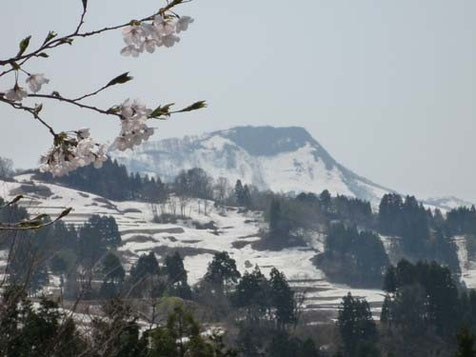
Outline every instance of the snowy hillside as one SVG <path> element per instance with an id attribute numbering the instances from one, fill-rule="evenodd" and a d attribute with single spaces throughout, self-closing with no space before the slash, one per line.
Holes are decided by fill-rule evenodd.
<path id="1" fill-rule="evenodd" d="M 305 307 L 308 312 L 330 317 L 334 316 L 341 299 L 348 291 L 352 291 L 353 295 L 366 297 L 373 308 L 376 318 L 383 298 L 383 292 L 379 290 L 351 289 L 346 286 L 328 282 L 323 272 L 314 266 L 311 260 L 322 249 L 322 235 L 311 236 L 310 247 L 290 248 L 279 251 L 254 250 L 251 243 L 260 239 L 259 232 L 264 223 L 261 212 L 243 213 L 237 208 L 218 209 L 209 204 L 207 214 L 203 213 L 204 201 L 189 200 L 186 212 L 194 221 L 203 224 L 213 222 L 213 226 L 208 229 L 198 229 L 189 221 L 180 221 L 175 224 L 163 224 L 153 223 L 153 214 L 150 204 L 138 202 L 115 202 L 96 195 L 42 182 L 32 181 L 30 175 L 17 176 L 18 182 L 0 182 L 0 195 L 6 199 L 11 199 L 18 194 L 24 194 L 25 198 L 20 203 L 32 214 L 46 213 L 54 217 L 67 207 L 73 207 L 72 213 L 63 219 L 66 223 L 78 225 L 87 221 L 94 214 L 114 216 L 118 224 L 123 243 L 119 248 L 126 270 L 136 261 L 139 255 L 153 251 L 160 261 L 166 254 L 178 251 L 184 258 L 185 267 L 188 272 L 189 283 L 196 284 L 205 273 L 214 252 L 227 251 L 236 260 L 238 269 L 242 272 L 251 270 L 257 265 L 267 275 L 273 266 L 285 273 L 293 287 L 305 294 Z M 4 265 L 4 261 L 7 254 L 0 252 L 0 266 Z M 164 207 L 173 206 L 175 202 L 170 202 Z"/>
<path id="2" fill-rule="evenodd" d="M 380 197 L 391 190 L 385 188 L 357 175 L 338 163 L 305 129 L 297 127 L 276 128 L 272 127 L 254 127 L 248 126 L 210 133 L 195 137 L 186 137 L 182 139 L 169 139 L 146 143 L 132 152 L 113 152 L 111 155 L 131 171 L 147 174 L 159 174 L 163 180 L 172 180 L 180 171 L 198 167 L 202 168 L 214 178 L 225 177 L 232 183 L 239 179 L 245 183 L 254 185 L 261 189 L 269 189 L 276 192 L 293 192 L 298 193 L 304 191 L 319 193 L 326 189 L 334 195 L 341 194 L 368 200 L 374 204 L 378 203 Z"/>
<path id="3" fill-rule="evenodd" d="M 443 197 L 429 198 L 423 201 L 426 205 L 437 207 L 443 210 L 449 211 L 450 210 L 460 207 L 470 207 L 475 204 L 474 203 L 457 198 L 457 197 L 450 196 L 448 197 Z"/>

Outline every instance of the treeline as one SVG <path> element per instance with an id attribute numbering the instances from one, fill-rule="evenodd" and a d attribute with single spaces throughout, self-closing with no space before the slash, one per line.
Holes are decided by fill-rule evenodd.
<path id="1" fill-rule="evenodd" d="M 373 319 L 370 306 L 365 299 L 353 297 L 350 293 L 344 297 L 339 310 L 337 325 L 340 336 L 340 351 L 345 356 L 453 356 L 475 356 L 476 310 L 476 294 L 474 290 L 462 289 L 454 279 L 450 270 L 436 263 L 418 262 L 414 264 L 402 259 L 396 266 L 391 266 L 387 269 L 383 288 L 387 292 L 378 323 Z"/>
<path id="2" fill-rule="evenodd" d="M 157 174 L 153 178 L 148 175 L 141 176 L 137 173 L 129 173 L 124 165 L 119 164 L 116 160 L 107 160 L 101 169 L 96 169 L 91 165 L 77 169 L 66 176 L 54 177 L 49 173 L 34 172 L 33 179 L 63 185 L 71 188 L 96 194 L 111 200 L 123 201 L 128 200 L 143 201 L 156 204 L 163 202 L 172 194 L 181 197 L 196 198 L 216 201 L 220 205 L 236 205 L 252 209 L 252 202 L 251 195 L 257 193 L 256 188 L 243 184 L 239 180 L 231 184 L 225 177 L 215 180 L 202 169 L 196 168 L 185 170 L 179 173 L 173 182 L 164 183 Z"/>
<path id="3" fill-rule="evenodd" d="M 325 271 L 328 278 L 334 281 L 361 287 L 380 287 L 383 273 L 389 264 L 389 260 L 382 243 L 378 235 L 372 232 L 366 231 L 359 231 L 354 227 L 349 228 L 339 222 L 330 226 L 328 232 L 325 242 L 324 249 L 324 253 L 320 255 L 316 258 L 317 264 Z"/>
<path id="4" fill-rule="evenodd" d="M 156 222 L 163 223 L 173 222 L 178 218 L 187 218 L 187 206 L 191 199 L 199 199 L 204 203 L 198 206 L 206 215 L 212 202 L 226 214 L 225 207 L 230 206 L 263 211 L 269 223 L 269 230 L 263 233 L 263 240 L 253 245 L 257 249 L 280 249 L 296 246 L 305 246 L 312 232 L 319 232 L 326 237 L 323 254 L 314 260 L 332 280 L 360 287 L 377 287 L 381 285 L 384 271 L 389 261 L 380 237 L 392 241 L 391 248 L 397 250 L 395 255 L 414 261 L 421 260 L 436 261 L 447 266 L 455 273 L 459 273 L 459 263 L 456 246 L 452 238 L 457 235 L 465 236 L 470 256 L 476 255 L 476 211 L 474 207 L 453 209 L 445 216 L 437 209 L 433 211 L 426 208 L 412 196 L 404 197 L 394 193 L 383 195 L 378 212 L 374 212 L 369 202 L 339 195 L 333 197 L 326 189 L 320 194 L 302 193 L 295 197 L 260 191 L 240 180 L 231 184 L 225 177 L 214 180 L 203 170 L 196 168 L 180 172 L 172 183 L 164 183 L 158 178 L 141 177 L 137 174 L 128 174 L 126 168 L 114 161 L 107 161 L 103 168 L 98 170 L 91 167 L 82 168 L 63 178 L 57 178 L 37 173 L 37 178 L 54 181 L 75 188 L 95 193 L 116 200 L 142 200 L 152 203 Z M 172 195 L 177 198 L 169 210 L 164 205 Z"/>
<path id="5" fill-rule="evenodd" d="M 234 184 L 223 178 L 213 180 L 204 170 L 196 168 L 180 172 L 172 183 L 164 183 L 158 178 L 141 177 L 137 174 L 128 174 L 126 168 L 114 161 L 107 161 L 103 168 L 98 170 L 91 167 L 82 168 L 63 178 L 57 178 L 37 173 L 37 178 L 53 181 L 75 188 L 92 192 L 116 200 L 141 200 L 152 203 L 156 222 L 161 223 L 173 222 L 178 218 L 187 218 L 187 207 L 191 199 L 199 199 L 204 203 L 198 206 L 206 215 L 212 203 L 226 214 L 226 206 L 236 206 L 244 209 L 264 211 L 269 224 L 268 232 L 263 232 L 263 239 L 253 246 L 258 249 L 280 249 L 296 246 L 305 246 L 314 231 L 326 236 L 324 253 L 314 261 L 334 280 L 356 286 L 375 287 L 381 286 L 384 270 L 389 261 L 380 237 L 392 241 L 392 249 L 397 249 L 396 255 L 415 261 L 420 260 L 436 261 L 449 267 L 455 274 L 460 271 L 456 245 L 452 239 L 455 235 L 464 235 L 468 243 L 468 250 L 471 256 L 476 254 L 476 208 L 459 208 L 451 211 L 445 216 L 437 209 L 433 211 L 426 208 L 412 196 L 403 197 L 397 194 L 385 194 L 381 200 L 378 212 L 374 212 L 369 202 L 339 195 L 333 197 L 326 189 L 319 195 L 312 193 L 302 193 L 295 197 L 261 191 L 238 180 Z M 170 209 L 164 206 L 172 194 L 176 199 Z"/>
<path id="6" fill-rule="evenodd" d="M 332 197 L 327 190 L 318 195 L 304 192 L 296 197 L 273 195 L 269 197 L 266 218 L 269 223 L 269 229 L 260 246 L 269 249 L 279 249 L 299 245 L 305 245 L 308 240 L 307 236 L 316 231 L 325 236 L 324 249 L 315 261 L 333 281 L 345 283 L 359 287 L 381 287 L 384 272 L 390 261 L 382 241 L 388 239 L 390 248 L 394 250 L 395 255 L 405 257 L 413 261 L 421 260 L 434 261 L 449 267 L 453 273 L 459 273 L 460 268 L 456 245 L 453 240 L 455 235 L 464 235 L 467 241 L 469 254 L 476 250 L 476 211 L 474 207 L 468 208 L 463 207 L 452 210 L 445 216 L 437 209 L 433 211 L 426 208 L 412 196 L 403 197 L 397 194 L 388 194 L 383 196 L 377 213 L 373 212 L 369 202 L 343 196 Z"/>
<path id="7" fill-rule="evenodd" d="M 68 175 L 58 177 L 54 177 L 49 173 L 35 172 L 33 178 L 42 181 L 60 184 L 75 189 L 88 192 L 99 195 L 111 200 L 123 201 L 128 200 L 150 201 L 156 203 L 163 201 L 167 195 L 166 187 L 158 177 L 149 178 L 148 176 L 142 177 L 138 174 L 129 174 L 125 166 L 119 164 L 115 161 L 107 160 L 104 163 L 102 168 L 98 169 L 91 165 L 79 168 Z"/>

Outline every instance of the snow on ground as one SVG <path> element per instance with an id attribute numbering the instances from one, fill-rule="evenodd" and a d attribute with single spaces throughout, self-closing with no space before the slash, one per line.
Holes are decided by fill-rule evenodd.
<path id="1" fill-rule="evenodd" d="M 466 287 L 472 289 L 476 289 L 476 262 L 469 259 L 470 258 L 468 253 L 467 246 L 467 242 L 466 237 L 462 236 L 457 236 L 453 238 L 455 243 L 457 246 L 457 250 L 458 258 L 460 263 L 461 275 L 461 280 L 465 283 Z"/>
<path id="2" fill-rule="evenodd" d="M 383 292 L 379 290 L 351 289 L 343 285 L 329 283 L 323 272 L 314 266 L 310 260 L 323 248 L 323 237 L 317 232 L 309 247 L 290 248 L 279 251 L 261 251 L 253 249 L 251 244 L 260 239 L 259 232 L 264 226 L 262 214 L 258 212 L 242 212 L 235 208 L 229 208 L 224 212 L 209 201 L 207 205 L 207 215 L 204 214 L 204 201 L 195 199 L 188 202 L 185 212 L 194 221 L 203 224 L 213 221 L 215 226 L 211 229 L 196 229 L 189 219 L 173 224 L 154 224 L 151 204 L 136 202 L 115 202 L 96 195 L 42 182 L 32 182 L 30 174 L 17 177 L 19 182 L 0 182 L 0 196 L 10 200 L 19 193 L 20 186 L 46 186 L 52 193 L 41 196 L 36 194 L 26 194 L 25 199 L 19 202 L 33 214 L 46 213 L 55 216 L 68 207 L 73 207 L 73 212 L 63 219 L 67 224 L 83 224 L 92 214 L 111 215 L 116 219 L 124 244 L 118 249 L 128 261 L 126 269 L 137 260 L 139 255 L 154 251 L 160 260 L 172 250 L 179 251 L 184 258 L 184 265 L 188 272 L 189 283 L 196 284 L 204 274 L 215 252 L 227 251 L 237 263 L 237 267 L 241 272 L 250 271 L 257 265 L 267 275 L 274 266 L 285 273 L 292 286 L 306 294 L 304 306 L 309 310 L 335 312 L 342 297 L 350 291 L 353 295 L 366 298 L 371 305 L 373 312 L 377 314 L 384 297 Z M 180 207 L 178 199 L 172 198 L 174 204 L 165 205 L 166 210 L 173 210 L 173 206 Z M 53 278 L 52 288 L 57 288 L 60 282 Z M 4 256 L 7 252 L 0 252 Z"/>
<path id="3" fill-rule="evenodd" d="M 330 170 L 322 160 L 316 160 L 314 153 L 315 148 L 309 143 L 294 152 L 282 153 L 272 157 L 259 157 L 260 164 L 264 181 L 268 183 L 270 189 L 275 192 L 301 192 L 304 186 L 307 191 L 319 193 L 326 189 L 333 195 L 340 194 L 352 197 L 356 196 L 348 187 L 342 173 L 336 165 Z"/>

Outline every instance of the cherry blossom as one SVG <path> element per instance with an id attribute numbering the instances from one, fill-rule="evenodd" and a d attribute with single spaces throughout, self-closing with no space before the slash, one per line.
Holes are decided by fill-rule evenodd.
<path id="1" fill-rule="evenodd" d="M 170 34 L 161 38 L 165 47 L 169 48 L 174 46 L 174 44 L 179 42 L 180 40 L 180 38 L 179 37 L 174 35 L 175 34 Z"/>
<path id="2" fill-rule="evenodd" d="M 179 33 L 187 30 L 190 24 L 194 22 L 194 19 L 188 16 L 183 16 L 179 18 L 176 24 L 176 31 L 177 35 Z"/>
<path id="3" fill-rule="evenodd" d="M 154 129 L 147 126 L 146 122 L 149 116 L 152 112 L 152 110 L 148 109 L 138 100 L 131 101 L 129 98 L 122 104 L 120 112 L 121 112 L 121 130 L 120 134 L 116 139 L 113 144 L 114 147 L 121 151 L 131 149 L 135 146 L 140 145 L 143 141 L 147 141 L 154 133 Z"/>
<path id="4" fill-rule="evenodd" d="M 137 57 L 146 50 L 149 54 L 155 52 L 155 48 L 163 46 L 170 48 L 180 41 L 180 37 L 176 35 L 187 30 L 190 24 L 194 22 L 193 18 L 188 16 L 184 16 L 174 19 L 157 15 L 154 19 L 152 23 L 143 23 L 139 25 L 136 24 L 129 26 L 123 30 L 124 42 L 128 45 L 120 51 L 122 55 L 127 56 Z"/>
<path id="5" fill-rule="evenodd" d="M 139 47 L 137 47 L 134 45 L 128 45 L 121 50 L 121 55 L 126 56 L 138 57 L 141 52 L 144 50 Z"/>
<path id="6" fill-rule="evenodd" d="M 16 85 L 15 86 L 15 87 L 7 91 L 4 96 L 5 98 L 6 99 L 10 101 L 22 101 L 28 95 L 25 89 Z"/>
<path id="7" fill-rule="evenodd" d="M 32 92 L 36 93 L 40 91 L 43 84 L 45 84 L 49 83 L 49 79 L 45 78 L 43 74 L 31 74 L 26 80 L 26 82 Z"/>
<path id="8" fill-rule="evenodd" d="M 55 144 L 50 148 L 46 154 L 41 157 L 41 165 L 40 170 L 43 172 L 49 172 L 55 176 L 63 176 L 76 169 L 93 163 L 96 168 L 100 168 L 107 159 L 107 145 L 96 143 L 90 136 L 89 129 L 81 129 L 76 132 L 76 137 L 69 136 L 66 132 L 59 133 L 55 138 Z"/>
<path id="9" fill-rule="evenodd" d="M 154 52 L 156 47 L 159 47 L 162 43 L 154 39 L 146 39 L 141 45 L 141 51 L 139 52 L 143 52 L 145 49 L 148 53 L 152 53 Z"/>
<path id="10" fill-rule="evenodd" d="M 143 26 L 139 25 L 132 25 L 123 29 L 123 36 L 124 42 L 128 45 L 137 45 L 137 46 L 141 44 L 143 39 L 146 35 L 146 31 L 144 30 Z"/>

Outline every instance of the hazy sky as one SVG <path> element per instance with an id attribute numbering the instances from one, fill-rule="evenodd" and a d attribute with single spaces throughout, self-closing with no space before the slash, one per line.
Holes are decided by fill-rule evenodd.
<path id="1" fill-rule="evenodd" d="M 340 162 L 357 173 L 390 188 L 420 196 L 455 195 L 476 202 L 476 21 L 476 0 L 306 0 L 302 1 L 264 0 L 196 0 L 179 8 L 179 13 L 197 19 L 178 46 L 134 59 L 121 57 L 122 37 L 118 32 L 90 40 L 79 40 L 74 46 L 57 49 L 50 59 L 33 62 L 27 69 L 32 72 L 45 73 L 51 80 L 46 91 L 58 90 L 65 96 L 73 96 L 98 88 L 119 73 L 130 71 L 136 79 L 128 85 L 113 88 L 92 102 L 106 107 L 122 102 L 126 97 L 141 98 L 151 107 L 173 101 L 183 105 L 198 99 L 207 99 L 210 107 L 201 113 L 178 116 L 168 122 L 158 122 L 155 139 L 193 134 L 241 125 L 304 126 Z M 2 3 L 0 10 L 0 59 L 16 54 L 19 41 L 28 34 L 33 34 L 32 46 L 42 41 L 49 29 L 62 33 L 74 29 L 81 7 L 81 0 L 15 0 Z M 20 168 L 35 166 L 40 155 L 50 146 L 51 138 L 45 130 L 26 115 L 0 105 L 0 155 L 12 158 Z M 67 130 L 88 126 L 97 140 L 112 140 L 119 130 L 118 120 L 72 109 L 57 103 L 45 104 L 44 115 L 55 127 Z M 162 1 L 89 0 L 90 6 L 86 28 L 91 29 L 149 15 Z M 0 90 L 12 87 L 11 79 L 0 80 Z"/>

